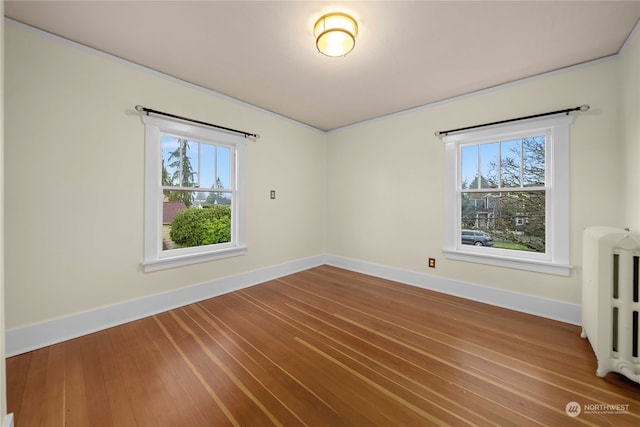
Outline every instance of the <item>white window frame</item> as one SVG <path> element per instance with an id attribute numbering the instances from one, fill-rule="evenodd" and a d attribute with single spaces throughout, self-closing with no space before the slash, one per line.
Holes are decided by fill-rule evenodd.
<path id="1" fill-rule="evenodd" d="M 566 276 L 571 274 L 570 253 L 569 205 L 569 129 L 575 114 L 569 113 L 561 115 L 542 117 L 458 132 L 444 136 L 446 165 L 446 230 L 444 254 L 445 258 L 491 265 Z M 461 164 L 460 147 L 465 145 L 504 141 L 511 139 L 517 139 L 535 134 L 546 136 L 545 151 L 546 230 L 545 253 L 538 253 L 497 248 L 461 245 Z"/>
<path id="2" fill-rule="evenodd" d="M 143 271 L 149 272 L 230 257 L 244 255 L 247 251 L 245 228 L 245 179 L 246 149 L 247 141 L 245 137 L 204 125 L 145 112 L 141 112 L 141 117 L 145 127 L 145 177 L 144 248 Z M 231 210 L 231 242 L 226 243 L 170 250 L 162 250 L 162 229 L 163 199 L 162 174 L 162 155 L 161 136 L 167 134 L 201 142 L 232 147 L 234 161 L 231 172 L 232 201 Z"/>

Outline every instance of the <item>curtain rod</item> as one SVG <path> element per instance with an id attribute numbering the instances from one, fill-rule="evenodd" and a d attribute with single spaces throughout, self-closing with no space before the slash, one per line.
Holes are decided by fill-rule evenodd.
<path id="1" fill-rule="evenodd" d="M 140 112 L 144 112 L 148 114 L 152 113 L 169 117 L 203 125 L 219 129 L 244 135 L 245 138 L 252 137 L 258 139 L 260 138 L 260 135 L 217 125 L 210 123 L 192 119 L 168 113 L 155 110 L 138 105 L 136 105 L 135 109 Z"/>
<path id="2" fill-rule="evenodd" d="M 577 107 L 543 113 L 527 116 L 515 118 L 499 121 L 483 124 L 454 129 L 443 131 L 439 131 L 435 132 L 435 136 L 440 137 L 446 136 L 451 133 L 467 130 L 501 124 L 535 118 L 552 115 L 559 114 L 568 114 L 574 111 L 587 111 L 590 109 L 590 105 L 584 104 Z"/>

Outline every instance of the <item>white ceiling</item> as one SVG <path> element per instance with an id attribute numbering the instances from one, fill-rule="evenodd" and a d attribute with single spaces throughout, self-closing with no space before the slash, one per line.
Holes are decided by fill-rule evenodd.
<path id="1" fill-rule="evenodd" d="M 366 2 L 338 1 L 322 2 L 284 1 L 167 1 L 5 1 L 5 16 L 293 119 L 322 130 L 329 130 L 614 54 L 620 50 L 640 16 L 640 1 L 516 1 L 506 2 L 470 1 L 388 1 Z M 329 58 L 317 52 L 312 32 L 313 23 L 324 13 L 337 10 L 349 13 L 357 19 L 360 28 L 355 48 L 347 57 Z"/>

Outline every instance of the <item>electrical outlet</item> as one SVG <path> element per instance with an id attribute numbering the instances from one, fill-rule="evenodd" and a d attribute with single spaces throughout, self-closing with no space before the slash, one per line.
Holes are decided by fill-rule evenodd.
<path id="1" fill-rule="evenodd" d="M 436 268 L 436 262 L 435 258 L 428 258 L 428 267 L 431 268 Z"/>
<path id="2" fill-rule="evenodd" d="M 270 199 L 276 199 L 276 194 L 275 190 L 271 190 L 270 193 Z"/>

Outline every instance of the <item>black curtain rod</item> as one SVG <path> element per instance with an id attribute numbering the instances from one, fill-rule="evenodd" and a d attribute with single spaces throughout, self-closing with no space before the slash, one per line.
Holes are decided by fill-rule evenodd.
<path id="1" fill-rule="evenodd" d="M 152 113 L 169 117 L 203 125 L 219 129 L 230 132 L 241 134 L 245 137 L 253 137 L 259 140 L 260 136 L 257 134 L 251 133 L 234 129 L 221 126 L 210 123 L 192 119 L 168 113 L 155 110 L 137 105 L 136 104 L 135 109 L 140 112 Z"/>
<path id="2" fill-rule="evenodd" d="M 552 115 L 559 114 L 568 114 L 574 111 L 588 111 L 590 108 L 590 106 L 586 104 L 577 107 L 554 111 L 550 112 L 515 118 L 499 121 L 483 124 L 454 129 L 443 131 L 438 131 L 434 134 L 439 137 L 446 136 L 451 133 L 478 128 L 501 124 L 535 118 Z"/>

